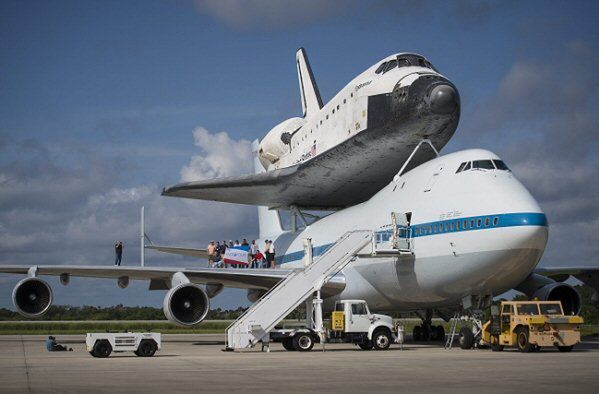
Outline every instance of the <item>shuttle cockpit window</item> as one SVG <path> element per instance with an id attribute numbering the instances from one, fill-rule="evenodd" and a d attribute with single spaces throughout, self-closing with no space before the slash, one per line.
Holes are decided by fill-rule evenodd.
<path id="1" fill-rule="evenodd" d="M 398 67 L 409 67 L 410 65 L 410 63 L 408 59 L 402 57 L 398 57 L 397 62 L 398 60 Z"/>
<path id="2" fill-rule="evenodd" d="M 397 67 L 397 59 L 396 61 L 395 59 L 388 62 L 387 62 L 386 66 L 383 72 L 383 74 Z"/>
<path id="3" fill-rule="evenodd" d="M 387 64 L 387 62 L 383 62 L 376 70 L 375 73 L 378 74 L 382 72 Z"/>

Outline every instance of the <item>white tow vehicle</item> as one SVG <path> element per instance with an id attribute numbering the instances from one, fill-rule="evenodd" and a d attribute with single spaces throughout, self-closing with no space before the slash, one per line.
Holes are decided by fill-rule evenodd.
<path id="1" fill-rule="evenodd" d="M 86 344 L 87 350 L 92 356 L 102 358 L 108 357 L 113 352 L 120 352 L 133 351 L 137 356 L 144 357 L 152 357 L 161 347 L 161 333 L 128 333 L 87 333 L 86 338 Z"/>
<path id="2" fill-rule="evenodd" d="M 286 350 L 310 351 L 316 342 L 324 341 L 326 343 L 353 343 L 365 350 L 375 349 L 380 350 L 385 350 L 389 348 L 392 342 L 403 343 L 403 329 L 397 330 L 390 316 L 370 313 L 367 304 L 364 300 L 341 300 L 336 302 L 335 308 L 331 316 L 331 329 L 324 331 L 321 338 L 318 331 L 307 326 L 275 329 L 270 332 L 270 340 L 276 342 L 281 342 Z"/>

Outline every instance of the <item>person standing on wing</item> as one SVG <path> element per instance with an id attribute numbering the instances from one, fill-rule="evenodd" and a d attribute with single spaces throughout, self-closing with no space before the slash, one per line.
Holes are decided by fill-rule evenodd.
<path id="1" fill-rule="evenodd" d="M 115 245 L 115 256 L 116 254 L 115 262 L 115 266 L 119 266 L 121 265 L 123 249 L 123 242 L 121 241 L 117 241 Z"/>

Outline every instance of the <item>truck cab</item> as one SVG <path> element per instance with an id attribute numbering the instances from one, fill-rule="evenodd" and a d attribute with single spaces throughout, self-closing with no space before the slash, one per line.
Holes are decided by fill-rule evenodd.
<path id="1" fill-rule="evenodd" d="M 331 341 L 336 339 L 354 343 L 358 345 L 363 349 L 372 349 L 383 350 L 387 349 L 395 338 L 393 321 L 390 316 L 376 314 L 370 313 L 367 303 L 363 300 L 341 300 L 336 302 L 334 311 L 331 318 L 331 328 L 330 337 Z"/>

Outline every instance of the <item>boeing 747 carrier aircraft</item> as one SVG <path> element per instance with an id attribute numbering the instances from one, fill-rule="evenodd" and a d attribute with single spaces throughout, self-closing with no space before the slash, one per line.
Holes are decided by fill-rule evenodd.
<path id="1" fill-rule="evenodd" d="M 283 231 L 276 212 L 259 207 L 260 245 L 266 238 L 274 240 L 278 252 L 277 269 L 243 269 L 171 267 L 91 266 L 58 265 L 25 267 L 21 265 L 0 266 L 0 272 L 28 275 L 14 288 L 13 301 L 18 311 L 29 318 L 45 314 L 54 299 L 51 287 L 40 276 L 57 275 L 65 286 L 73 276 L 115 279 L 120 287 L 126 287 L 131 279 L 149 281 L 149 290 L 166 290 L 163 309 L 167 318 L 185 327 L 202 322 L 210 308 L 210 300 L 226 286 L 248 289 L 248 298 L 253 301 L 285 279 L 295 269 L 302 268 L 306 252 L 303 240 L 311 239 L 315 264 L 350 231 L 367 230 L 373 239 L 320 288 L 326 305 L 331 306 L 335 299 L 363 299 L 374 311 L 427 311 L 417 334 L 436 332 L 440 336 L 438 327 L 431 327 L 431 313 L 435 308 L 479 305 L 510 289 L 517 289 L 542 300 L 560 300 L 566 312 L 577 312 L 580 308 L 580 297 L 575 289 L 562 281 L 571 274 L 598 289 L 597 267 L 575 267 L 537 270 L 537 265 L 543 254 L 548 237 L 549 225 L 546 217 L 536 201 L 498 156 L 486 150 L 473 149 L 440 156 L 398 176 L 365 202 L 331 214 L 300 231 Z M 546 276 L 559 275 L 557 281 Z"/>
<path id="2" fill-rule="evenodd" d="M 302 47 L 297 53 L 296 60 L 304 116 L 287 119 L 270 130 L 260 142 L 256 152 L 265 171 L 261 173 L 178 184 L 164 189 L 163 195 L 284 208 L 292 206 L 308 209 L 335 209 L 350 206 L 365 201 L 389 182 L 421 139 L 430 139 L 438 151 L 445 146 L 456 130 L 460 114 L 460 101 L 457 88 L 423 56 L 410 53 L 393 54 L 379 61 L 353 79 L 324 105 L 305 51 Z M 434 157 L 433 149 L 421 149 L 411 162 L 410 169 Z"/>

